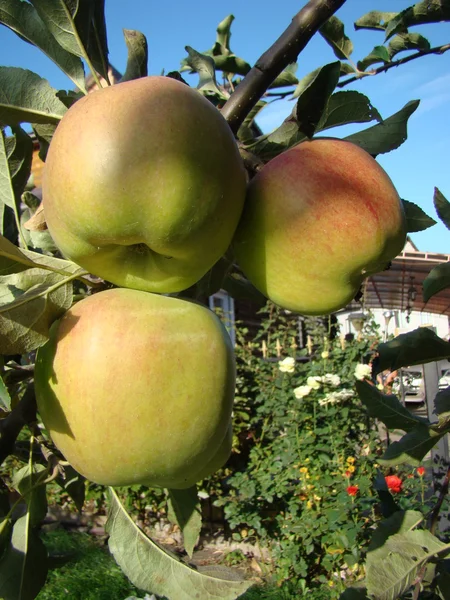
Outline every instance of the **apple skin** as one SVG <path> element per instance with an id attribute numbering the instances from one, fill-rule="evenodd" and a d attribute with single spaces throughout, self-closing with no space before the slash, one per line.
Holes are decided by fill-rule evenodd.
<path id="1" fill-rule="evenodd" d="M 48 152 L 43 178 L 43 197 L 45 217 L 50 232 L 61 253 L 90 272 L 119 286 L 161 293 L 177 292 L 192 286 L 219 260 L 229 246 L 241 215 L 246 193 L 246 173 L 232 132 L 218 110 L 196 90 L 168 77 L 152 76 L 122 83 L 91 93 L 74 104 L 59 123 Z"/>
<path id="2" fill-rule="evenodd" d="M 236 258 L 245 275 L 258 290 L 279 306 L 306 315 L 326 315 L 345 307 L 356 295 L 364 279 L 374 273 L 384 270 L 392 259 L 401 252 L 406 241 L 406 220 L 400 198 L 387 174 L 368 153 L 352 143 L 337 139 L 319 138 L 312 141 L 306 141 L 288 150 L 267 163 L 250 182 L 244 212 L 233 243 Z"/>
<path id="3" fill-rule="evenodd" d="M 90 480 L 103 485 L 120 486 L 138 484 L 176 489 L 187 488 L 225 463 L 235 386 L 234 354 L 229 336 L 219 319 L 212 311 L 194 302 L 123 288 L 103 291 L 76 303 L 51 329 L 50 340 L 36 353 L 35 386 L 38 409 L 45 427 L 57 447 L 76 470 Z"/>

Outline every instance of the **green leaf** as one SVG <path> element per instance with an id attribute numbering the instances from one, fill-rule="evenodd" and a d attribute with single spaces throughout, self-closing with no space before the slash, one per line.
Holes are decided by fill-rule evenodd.
<path id="1" fill-rule="evenodd" d="M 0 375 L 0 409 L 7 411 L 11 411 L 11 398 L 7 388 L 4 382 L 2 377 Z"/>
<path id="2" fill-rule="evenodd" d="M 402 534 L 412 530 L 423 522 L 424 517 L 419 511 L 407 510 L 399 510 L 379 523 L 371 539 L 367 552 L 372 553 L 377 552 L 378 556 L 382 555 L 387 558 L 388 553 L 383 549 L 384 545 L 390 536 L 397 534 Z"/>
<path id="3" fill-rule="evenodd" d="M 374 47 L 372 51 L 366 57 L 360 61 L 358 61 L 357 66 L 360 71 L 366 71 L 367 67 L 377 63 L 381 62 L 385 63 L 390 62 L 390 55 L 387 49 L 383 46 L 379 45 Z"/>
<path id="4" fill-rule="evenodd" d="M 440 417 L 446 418 L 450 416 L 450 386 L 437 394 L 434 400 L 434 412 Z"/>
<path id="5" fill-rule="evenodd" d="M 375 107 L 373 107 L 368 97 L 356 91 L 343 91 L 332 94 L 330 98 L 323 116 L 316 131 L 320 131 L 339 126 L 351 123 L 360 123 L 374 121 L 372 120 L 382 121 L 380 114 Z"/>
<path id="6" fill-rule="evenodd" d="M 366 580 L 368 595 L 372 595 L 379 600 L 395 600 L 408 590 L 415 580 L 421 566 L 437 554 L 450 548 L 450 544 L 445 544 L 426 530 L 414 530 L 392 535 L 387 539 L 385 544 L 381 548 L 368 553 L 366 567 Z"/>
<path id="7" fill-rule="evenodd" d="M 17 239 L 17 235 L 19 224 L 19 214 L 20 200 L 30 175 L 33 149 L 32 139 L 19 127 L 13 127 L 13 137 L 5 138 L 3 131 L 0 131 L 0 227 L 2 232 L 12 239 Z M 10 224 L 8 228 L 8 221 L 11 225 L 14 220 L 15 223 L 14 229 Z"/>
<path id="8" fill-rule="evenodd" d="M 2 0 L 0 7 L 0 22 L 13 31 L 23 39 L 37 47 L 61 69 L 73 82 L 79 89 L 86 93 L 85 86 L 85 78 L 83 64 L 79 58 L 68 52 L 61 47 L 44 24 L 34 7 L 27 2 L 19 2 L 16 0 Z"/>
<path id="9" fill-rule="evenodd" d="M 47 513 L 47 505 L 46 486 L 43 482 L 45 481 L 47 474 L 47 469 L 42 464 L 28 464 L 13 474 L 12 485 L 20 494 L 26 502 L 28 510 L 29 527 L 38 527 L 44 519 Z"/>
<path id="10" fill-rule="evenodd" d="M 255 138 L 255 133 L 252 127 L 253 122 L 258 115 L 261 110 L 267 105 L 267 101 L 259 100 L 252 109 L 247 115 L 239 129 L 237 133 L 237 137 L 241 142 L 246 143 L 251 143 Z"/>
<path id="11" fill-rule="evenodd" d="M 436 221 L 427 215 L 419 206 L 412 202 L 402 199 L 402 201 L 405 212 L 407 224 L 407 230 L 409 233 L 421 231 L 425 230 L 430 227 L 436 224 Z"/>
<path id="12" fill-rule="evenodd" d="M 450 600 L 450 572 L 446 571 L 442 564 L 439 574 L 434 582 L 436 584 L 439 597 L 443 600 Z"/>
<path id="13" fill-rule="evenodd" d="M 54 124 L 33 124 L 33 130 L 39 143 L 39 158 L 44 162 L 45 162 L 48 150 L 55 131 L 57 126 Z"/>
<path id="14" fill-rule="evenodd" d="M 365 381 L 356 381 L 356 390 L 361 400 L 368 410 L 370 416 L 380 420 L 390 429 L 400 429 L 404 431 L 409 431 L 415 428 L 418 424 L 429 425 L 428 420 L 413 414 L 405 407 L 401 403 L 396 396 L 383 393 L 374 386 Z"/>
<path id="15" fill-rule="evenodd" d="M 74 468 L 69 465 L 65 465 L 63 468 L 63 475 L 59 474 L 55 480 L 55 481 L 71 498 L 74 502 L 76 507 L 81 514 L 85 499 L 85 492 L 86 488 L 85 483 L 85 478 L 78 473 Z"/>
<path id="16" fill-rule="evenodd" d="M 418 50 L 425 51 L 431 48 L 430 42 L 423 35 L 416 33 L 410 34 L 400 34 L 392 38 L 388 46 L 388 51 L 391 59 L 400 52 L 408 50 Z"/>
<path id="17" fill-rule="evenodd" d="M 441 291 L 450 287 L 450 262 L 446 262 L 435 266 L 427 276 L 423 283 L 423 298 L 426 303 L 433 296 Z"/>
<path id="18" fill-rule="evenodd" d="M 399 14 L 396 12 L 383 12 L 374 10 L 367 13 L 357 20 L 354 24 L 355 30 L 361 29 L 380 30 L 385 30 L 386 26 L 392 19 Z"/>
<path id="19" fill-rule="evenodd" d="M 341 60 L 345 60 L 349 58 L 353 51 L 353 44 L 351 41 L 346 35 L 344 31 L 344 24 L 335 16 L 331 16 L 322 27 L 320 27 L 319 32 L 322 36 L 332 48 L 336 57 Z"/>
<path id="20" fill-rule="evenodd" d="M 425 457 L 437 443 L 444 436 L 450 431 L 450 425 L 446 430 L 438 431 L 425 425 L 418 425 L 411 430 L 398 441 L 391 443 L 383 455 L 379 460 L 380 464 L 393 465 L 408 464 L 414 466 L 419 466 Z"/>
<path id="21" fill-rule="evenodd" d="M 189 557 L 191 558 L 195 547 L 198 541 L 202 524 L 201 509 L 196 485 L 186 490 L 168 490 L 168 518 L 171 523 L 178 525 L 183 535 L 184 547 Z"/>
<path id="22" fill-rule="evenodd" d="M 56 40 L 67 52 L 84 59 L 88 59 L 97 71 L 106 79 L 108 69 L 106 31 L 104 20 L 104 0 L 30 0 L 44 23 Z"/>
<path id="23" fill-rule="evenodd" d="M 0 561 L 0 599 L 5 600 L 33 600 L 44 585 L 47 575 L 47 552 L 45 546 L 34 529 L 30 525 L 29 512 L 18 519 L 14 525 L 10 543 L 3 554 Z"/>
<path id="24" fill-rule="evenodd" d="M 131 519 L 122 506 L 114 490 L 110 488 L 110 505 L 108 521 L 106 527 L 110 537 L 108 543 L 111 551 L 122 570 L 132 582 L 140 589 L 179 600 L 189 600 L 197 598 L 204 600 L 231 600 L 239 597 L 253 583 L 249 581 L 232 581 L 204 575 L 197 571 L 192 569 L 164 550 L 144 534 Z"/>
<path id="25" fill-rule="evenodd" d="M 231 52 L 230 44 L 231 34 L 231 26 L 235 18 L 234 15 L 230 14 L 221 21 L 218 26 L 216 30 L 217 33 L 215 45 L 213 49 L 216 53 L 219 53 L 219 48 L 221 54 Z"/>
<path id="26" fill-rule="evenodd" d="M 64 276 L 39 269 L 30 269 L 21 272 L 0 277 L 0 322 L 2 334 L 0 341 L 0 354 L 23 354 L 31 351 L 41 346 L 48 340 L 50 327 L 53 322 L 69 309 L 72 303 L 72 281 L 77 275 Z"/>
<path id="27" fill-rule="evenodd" d="M 393 371 L 401 367 L 417 365 L 448 358 L 450 357 L 450 343 L 443 340 L 433 331 L 427 327 L 422 327 L 412 331 L 398 336 L 389 342 L 383 343 L 378 346 L 379 360 L 377 371 L 381 372 L 387 369 Z"/>
<path id="28" fill-rule="evenodd" d="M 282 87 L 290 86 L 298 84 L 298 79 L 296 75 L 297 70 L 298 66 L 297 63 L 291 63 L 279 74 L 269 87 L 271 89 Z"/>
<path id="29" fill-rule="evenodd" d="M 386 40 L 396 33 L 403 33 L 408 27 L 450 20 L 450 3 L 446 0 L 424 0 L 398 13 L 388 24 L 386 28 Z"/>
<path id="30" fill-rule="evenodd" d="M 96 71 L 107 81 L 109 81 L 108 72 L 109 68 L 107 34 L 104 8 L 105 0 L 76 0 L 78 7 L 75 16 L 75 26 L 88 57 Z M 66 5 L 72 4 L 73 0 L 64 0 Z"/>
<path id="31" fill-rule="evenodd" d="M 440 191 L 436 186 L 434 189 L 434 205 L 437 213 L 439 217 L 446 227 L 450 230 L 450 203 Z"/>
<path id="32" fill-rule="evenodd" d="M 29 268 L 39 268 L 54 272 L 66 276 L 75 275 L 80 277 L 87 273 L 77 265 L 70 261 L 49 256 L 43 255 L 39 253 L 23 249 L 20 249 L 4 237 L 0 235 L 0 257 L 4 257 L 8 262 L 8 273 L 21 271 L 23 265 Z"/>
<path id="33" fill-rule="evenodd" d="M 47 81 L 31 71 L 14 67 L 0 67 L 0 123 L 12 126 L 22 123 L 58 123 L 67 110 L 63 103 L 57 98 L 56 92 Z"/>
<path id="34" fill-rule="evenodd" d="M 419 106 L 420 100 L 409 102 L 399 111 L 381 123 L 355 134 L 346 137 L 345 139 L 360 146 L 373 156 L 391 151 L 397 148 L 407 140 L 407 123 L 409 118 Z"/>
<path id="35" fill-rule="evenodd" d="M 212 95 L 220 99 L 225 100 L 229 97 L 223 93 L 217 86 L 215 74 L 215 69 L 214 60 L 209 56 L 199 53 L 188 45 L 185 48 L 189 55 L 187 63 L 199 76 L 199 83 L 197 87 L 201 92 L 207 95 Z"/>
<path id="36" fill-rule="evenodd" d="M 128 51 L 128 56 L 126 70 L 120 82 L 136 79 L 142 77 L 146 77 L 148 73 L 148 50 L 147 41 L 145 35 L 138 31 L 125 29 L 123 31 Z"/>
<path id="37" fill-rule="evenodd" d="M 1 558 L 5 550 L 10 543 L 11 536 L 12 530 L 12 522 L 9 516 L 6 517 L 0 516 L 0 558 Z"/>
<path id="38" fill-rule="evenodd" d="M 340 75 L 340 62 L 338 61 L 322 67 L 311 73 L 301 80 L 294 93 L 294 97 L 298 97 L 297 105 L 295 110 L 299 131 L 310 138 L 314 135 L 318 124 L 321 119 L 331 95 L 337 85 Z"/>

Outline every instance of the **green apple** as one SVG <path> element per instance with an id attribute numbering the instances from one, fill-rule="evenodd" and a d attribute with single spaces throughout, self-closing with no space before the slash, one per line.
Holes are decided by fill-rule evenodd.
<path id="1" fill-rule="evenodd" d="M 199 303 L 123 288 L 97 293 L 75 304 L 52 328 L 49 342 L 38 350 L 35 371 L 35 385 L 38 409 L 45 427 L 58 448 L 73 467 L 88 479 L 100 484 L 115 486 L 142 484 L 177 489 L 187 488 L 220 467 L 228 458 L 230 447 L 230 426 L 235 384 L 234 354 L 228 333 L 214 313 Z"/>
<path id="2" fill-rule="evenodd" d="M 228 249 L 242 212 L 246 189 L 246 173 L 232 132 L 218 110 L 196 90 L 168 77 L 152 76 L 122 83 L 91 93 L 74 104 L 66 113 L 57 128 L 47 156 L 43 179 L 43 198 L 45 217 L 50 232 L 61 253 L 90 272 L 119 286 L 161 293 L 177 292 L 194 285 Z"/>
<path id="3" fill-rule="evenodd" d="M 345 307 L 355 296 L 365 278 L 388 267 L 390 261 L 403 249 L 406 239 L 406 223 L 402 202 L 388 175 L 368 153 L 352 143 L 337 139 L 319 138 L 312 141 L 306 141 L 281 154 L 266 164 L 250 183 L 243 215 L 235 237 L 234 248 L 237 260 L 244 273 L 257 289 L 281 307 L 307 315 L 325 315 Z"/>

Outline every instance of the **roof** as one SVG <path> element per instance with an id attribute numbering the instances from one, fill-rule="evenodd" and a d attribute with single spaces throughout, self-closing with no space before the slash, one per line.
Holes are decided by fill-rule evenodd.
<path id="1" fill-rule="evenodd" d="M 409 312 L 414 311 L 450 315 L 450 288 L 444 289 L 425 303 L 422 296 L 422 286 L 424 280 L 431 270 L 436 265 L 450 261 L 450 255 L 444 254 L 419 251 L 409 239 L 404 249 L 392 262 L 390 268 L 367 279 L 362 289 L 363 297 L 360 302 L 354 302 L 345 309 L 348 310 L 361 310 L 361 301 L 366 309 L 380 308 L 390 310 L 399 310 Z"/>

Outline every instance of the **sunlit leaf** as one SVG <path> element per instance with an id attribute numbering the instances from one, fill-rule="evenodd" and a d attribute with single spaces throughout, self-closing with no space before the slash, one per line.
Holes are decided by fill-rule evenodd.
<path id="1" fill-rule="evenodd" d="M 423 35 L 416 33 L 412 33 L 410 34 L 400 34 L 392 38 L 388 46 L 388 51 L 391 59 L 400 52 L 408 50 L 429 50 L 431 47 L 430 42 Z"/>
<path id="2" fill-rule="evenodd" d="M 327 20 L 325 24 L 320 27 L 319 32 L 322 36 L 332 48 L 337 58 L 341 60 L 348 59 L 352 53 L 353 49 L 353 44 L 344 31 L 344 24 L 334 15 Z"/>
<path id="3" fill-rule="evenodd" d="M 121 80 L 121 82 L 135 79 L 147 76 L 148 72 L 148 50 L 147 41 L 145 35 L 138 31 L 124 29 L 123 31 L 128 51 L 128 55 L 126 71 Z"/>
<path id="4" fill-rule="evenodd" d="M 81 60 L 77 57 L 63 49 L 56 41 L 39 16 L 35 8 L 27 2 L 19 2 L 16 0 L 2 0 L 0 7 L 0 22 L 16 33 L 23 39 L 36 46 L 54 62 L 73 82 L 80 90 L 85 91 L 85 78 L 83 65 Z"/>
<path id="5" fill-rule="evenodd" d="M 446 0 L 424 0 L 402 11 L 391 20 L 389 22 L 386 28 L 386 40 L 396 33 L 400 33 L 413 26 L 450 20 L 450 3 Z"/>
<path id="6" fill-rule="evenodd" d="M 367 29 L 384 30 L 389 22 L 399 14 L 396 12 L 383 12 L 375 10 L 367 13 L 357 20 L 354 24 L 355 30 L 362 29 Z"/>
<path id="7" fill-rule="evenodd" d="M 368 553 L 366 565 L 366 581 L 368 596 L 372 595 L 379 600 L 396 600 L 411 587 L 422 565 L 433 556 L 450 548 L 450 544 L 445 544 L 426 530 L 412 530 L 390 536 L 382 547 Z"/>
<path id="8" fill-rule="evenodd" d="M 50 123 L 57 124 L 67 110 L 63 103 L 56 97 L 56 92 L 47 81 L 31 71 L 14 67 L 0 67 L 0 123 L 8 125 L 18 125 L 23 122 L 30 123 Z"/>
<path id="9" fill-rule="evenodd" d="M 0 376 L 0 409 L 2 409 L 6 411 L 10 411 L 11 409 L 11 399 L 10 395 L 1 375 Z"/>
<path id="10" fill-rule="evenodd" d="M 168 518 L 170 522 L 178 525 L 183 535 L 184 547 L 189 557 L 192 557 L 193 551 L 198 541 L 202 525 L 201 508 L 196 485 L 186 490 L 168 490 Z"/>
<path id="11" fill-rule="evenodd" d="M 199 83 L 197 87 L 202 93 L 215 96 L 223 100 L 225 100 L 229 97 L 217 87 L 215 72 L 214 60 L 209 56 L 201 54 L 189 46 L 185 48 L 189 55 L 187 62 L 190 67 L 199 75 Z"/>
<path id="12" fill-rule="evenodd" d="M 234 581 L 230 579 L 222 579 L 205 575 L 181 562 L 173 555 L 168 553 L 148 537 L 134 523 L 124 509 L 114 490 L 110 488 L 110 504 L 108 521 L 106 527 L 110 537 L 108 543 L 111 551 L 122 570 L 132 582 L 140 589 L 176 600 L 193 600 L 199 598 L 203 600 L 231 600 L 239 597 L 253 583 L 249 581 Z"/>
<path id="13" fill-rule="evenodd" d="M 21 272 L 0 277 L 0 323 L 1 327 L 0 348 L 0 354 L 23 354 L 31 351 L 43 345 L 48 339 L 50 325 L 65 312 L 72 304 L 72 282 L 74 275 L 67 277 L 39 269 L 29 269 Z"/>
<path id="14" fill-rule="evenodd" d="M 386 63 L 390 61 L 390 55 L 387 49 L 383 46 L 379 45 L 379 46 L 374 47 L 370 54 L 360 61 L 358 61 L 357 66 L 360 71 L 364 71 L 370 66 L 381 62 Z"/>

